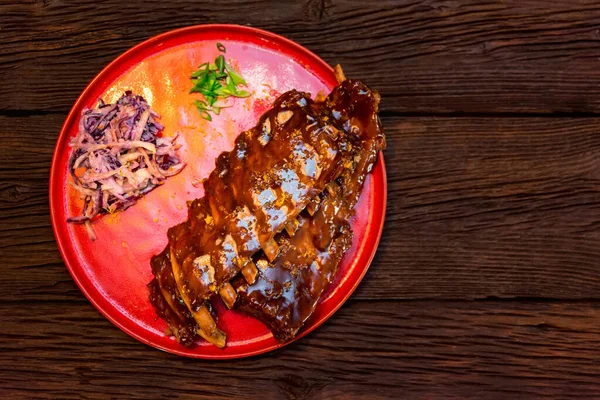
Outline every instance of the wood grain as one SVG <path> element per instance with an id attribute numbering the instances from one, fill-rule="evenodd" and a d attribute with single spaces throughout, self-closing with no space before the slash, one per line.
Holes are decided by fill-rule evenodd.
<path id="1" fill-rule="evenodd" d="M 407 298 L 432 297 L 538 296 L 557 298 L 596 297 L 598 292 L 599 253 L 600 171 L 600 138 L 597 134 L 598 121 L 594 119 L 470 118 L 386 119 L 389 144 L 385 159 L 389 166 L 389 205 L 384 235 L 369 282 L 375 294 Z"/>
<path id="2" fill-rule="evenodd" d="M 419 1 L 308 0 L 287 2 L 254 0 L 183 2 L 174 3 L 156 0 L 142 2 L 113 0 L 100 2 L 90 0 L 66 3 L 55 0 L 21 2 L 3 2 L 0 6 L 0 77 L 0 110 L 8 111 L 29 109 L 66 112 L 89 81 L 108 63 L 127 49 L 154 35 L 185 26 L 210 23 L 233 23 L 258 27 L 281 34 L 307 47 L 331 64 L 342 63 L 348 76 L 363 79 L 383 94 L 383 112 L 426 113 L 539 113 L 562 112 L 597 113 L 600 109 L 600 69 L 597 61 L 600 56 L 600 4 L 586 0 L 560 1 L 556 0 L 456 1 L 423 0 Z"/>
<path id="3" fill-rule="evenodd" d="M 139 398 L 172 397 L 199 398 L 285 398 L 289 399 L 384 398 L 565 398 L 591 399 L 600 396 L 600 368 L 597 363 L 600 353 L 600 308 L 597 303 L 499 302 L 392 302 L 388 301 L 360 302 L 352 301 L 344 306 L 330 321 L 307 337 L 276 352 L 243 360 L 220 362 L 186 359 L 161 352 L 135 341 L 109 323 L 88 303 L 66 302 L 45 302 L 34 305 L 0 304 L 4 340 L 0 341 L 0 390 L 5 398 Z"/>
<path id="4" fill-rule="evenodd" d="M 348 398 L 457 399 L 600 398 L 600 172 L 600 45 L 600 2 L 591 0 L 397 0 L 201 1 L 115 1 L 7 0 L 0 2 L 0 292 L 0 398 L 225 398 L 344 399 Z M 151 36 L 181 27 L 209 23 L 235 23 L 271 30 L 304 45 L 331 64 L 342 63 L 348 76 L 362 79 L 382 93 L 382 118 L 389 139 L 385 155 L 389 187 L 387 216 L 383 239 L 371 268 L 355 294 L 329 321 L 306 338 L 275 352 L 243 360 L 219 362 L 186 359 L 155 350 L 126 335 L 98 313 L 74 284 L 57 250 L 50 223 L 47 194 L 50 163 L 57 135 L 69 109 L 89 81 L 116 56 Z"/>
<path id="5" fill-rule="evenodd" d="M 384 235 L 373 265 L 354 296 L 359 299 L 467 299 L 493 297 L 596 298 L 600 290 L 600 139 L 596 131 L 600 120 L 593 118 L 387 118 L 382 119 L 389 139 L 385 157 L 388 168 L 388 207 Z M 48 115 L 22 118 L 0 117 L 0 123 L 5 129 L 0 134 L 0 154 L 5 166 L 0 173 L 0 254 L 6 272 L 0 275 L 0 300 L 65 300 L 82 298 L 63 265 L 52 235 L 47 199 L 47 176 L 55 139 L 64 115 Z"/>

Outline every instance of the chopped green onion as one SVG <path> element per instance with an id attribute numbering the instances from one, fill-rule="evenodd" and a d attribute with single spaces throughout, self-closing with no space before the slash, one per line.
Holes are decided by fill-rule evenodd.
<path id="1" fill-rule="evenodd" d="M 228 106 L 226 101 L 224 100 L 217 100 L 213 105 L 213 107 L 223 108 L 227 108 Z"/>
<path id="2" fill-rule="evenodd" d="M 227 69 L 232 80 L 235 85 L 242 85 L 247 86 L 247 84 L 245 80 L 228 64 L 226 65 Z"/>
<path id="3" fill-rule="evenodd" d="M 205 62 L 199 66 L 197 70 L 192 73 L 191 78 L 194 85 L 189 93 L 199 93 L 203 95 L 204 100 L 195 100 L 195 105 L 202 118 L 212 121 L 211 112 L 215 115 L 219 115 L 222 109 L 229 107 L 225 101 L 229 97 L 243 98 L 250 96 L 250 92 L 243 90 L 238 90 L 237 86 L 247 86 L 247 82 L 244 79 L 231 65 L 226 62 L 224 55 L 221 54 L 215 58 L 214 63 Z M 217 47 L 220 52 L 225 53 L 226 49 L 221 43 L 217 43 Z"/>
<path id="4" fill-rule="evenodd" d="M 225 63 L 224 57 L 223 55 L 219 55 L 215 60 L 215 64 L 220 73 L 222 74 L 224 73 Z"/>
<path id="5" fill-rule="evenodd" d="M 200 116 L 205 119 L 209 121 L 212 121 L 212 118 L 209 112 L 205 110 L 199 110 Z"/>
<path id="6" fill-rule="evenodd" d="M 250 93 L 242 90 L 243 91 L 239 91 L 236 93 L 236 97 L 241 98 L 249 97 L 250 95 Z"/>

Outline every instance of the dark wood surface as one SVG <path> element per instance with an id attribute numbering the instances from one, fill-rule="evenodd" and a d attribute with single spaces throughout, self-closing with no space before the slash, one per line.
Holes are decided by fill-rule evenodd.
<path id="1" fill-rule="evenodd" d="M 600 77 L 600 2 L 531 0 L 484 1 L 379 1 L 351 0 L 174 2 L 160 1 L 0 1 L 0 397 L 5 398 L 342 398 L 600 398 Z M 382 118 L 387 134 L 388 208 L 384 236 L 372 266 L 356 293 L 326 324 L 299 342 L 265 355 L 237 361 L 215 362 L 186 359 L 157 351 L 129 337 L 101 316 L 79 291 L 65 267 L 53 238 L 47 198 L 49 169 L 54 144 L 68 110 L 88 82 L 115 56 L 153 35 L 179 27 L 203 23 L 238 23 L 263 28 L 293 39 L 332 63 L 342 63 L 347 75 L 363 79 L 383 94 Z"/>

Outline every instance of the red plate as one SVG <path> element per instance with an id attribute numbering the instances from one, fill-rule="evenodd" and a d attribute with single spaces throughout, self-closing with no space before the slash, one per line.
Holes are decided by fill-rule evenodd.
<path id="1" fill-rule="evenodd" d="M 53 227 L 60 251 L 73 278 L 90 301 L 112 322 L 130 335 L 147 344 L 172 353 L 198 358 L 221 359 L 244 357 L 266 352 L 282 346 L 260 322 L 239 312 L 227 310 L 215 299 L 220 326 L 227 333 L 228 345 L 223 351 L 201 341 L 194 348 L 185 348 L 164 334 L 167 325 L 158 318 L 148 300 L 147 284 L 152 278 L 149 262 L 151 256 L 163 249 L 167 241 L 166 230 L 186 218 L 186 201 L 203 196 L 203 189 L 197 183 L 210 174 L 218 154 L 232 148 L 235 137 L 241 132 L 253 126 L 263 112 L 268 109 L 277 95 L 293 88 L 315 94 L 320 90 L 328 93 L 336 83 L 331 67 L 311 52 L 295 43 L 274 34 L 248 27 L 225 25 L 205 25 L 181 29 L 160 35 L 134 47 L 109 64 L 85 89 L 68 115 L 58 139 L 51 168 L 50 185 L 50 204 Z M 184 171 L 147 195 L 134 206 L 124 212 L 102 217 L 93 224 L 98 240 L 91 242 L 82 226 L 66 224 L 66 217 L 79 214 L 82 203 L 70 185 L 67 164 L 70 153 L 69 140 L 76 135 L 81 112 L 86 107 L 94 107 L 99 97 L 112 104 L 127 89 L 144 96 L 153 109 L 162 115 L 165 136 L 179 133 L 180 153 L 187 165 Z M 337 278 L 298 337 L 302 337 L 320 325 L 336 311 L 352 293 L 366 272 L 378 245 L 384 221 L 386 201 L 386 180 L 383 159 L 382 155 L 365 186 L 352 225 L 355 233 L 353 245 L 343 260 Z M 193 104 L 198 95 L 189 95 L 191 71 L 204 62 L 216 58 L 216 41 L 226 45 L 226 57 L 246 79 L 253 95 L 246 99 L 238 99 L 210 123 L 200 117 Z"/>

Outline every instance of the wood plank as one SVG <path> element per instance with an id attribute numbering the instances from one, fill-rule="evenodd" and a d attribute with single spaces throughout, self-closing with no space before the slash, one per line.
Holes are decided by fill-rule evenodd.
<path id="1" fill-rule="evenodd" d="M 2 35 L 0 54 L 0 110 L 21 110 L 26 109 L 67 111 L 90 80 L 108 63 L 130 47 L 154 35 L 185 26 L 210 23 L 237 23 L 266 29 L 285 36 L 307 47 L 331 64 L 341 63 L 349 76 L 363 79 L 382 93 L 384 112 L 435 113 L 466 112 L 502 113 L 598 112 L 600 108 L 600 68 L 596 65 L 600 52 L 600 4 L 587 1 L 510 0 L 495 2 L 480 0 L 468 2 L 422 0 L 418 1 L 300 0 L 292 2 L 236 1 L 208 1 L 180 4 L 158 0 L 138 1 L 83 1 L 68 5 L 52 0 L 6 3 L 0 4 L 0 24 Z"/>
<path id="2" fill-rule="evenodd" d="M 522 118 L 383 118 L 388 138 L 388 147 L 385 152 L 389 187 L 387 216 L 383 239 L 373 264 L 354 297 L 361 299 L 471 298 L 501 297 L 597 298 L 600 290 L 600 137 L 597 133 L 600 119 Z M 0 117 L 0 156 L 4 161 L 0 176 L 0 255 L 4 268 L 0 278 L 0 300 L 62 300 L 83 299 L 63 265 L 52 234 L 47 199 L 47 174 L 55 139 L 63 118 L 60 114 L 22 118 Z"/>
<path id="3" fill-rule="evenodd" d="M 272 353 L 243 360 L 216 362 L 187 359 L 164 353 L 137 342 L 112 325 L 88 304 L 39 302 L 33 308 L 22 303 L 0 304 L 3 334 L 0 338 L 0 390 L 6 398 L 137 398 L 187 396 L 201 398 L 254 398 L 260 393 L 261 398 L 483 398 L 597 398 L 600 394 L 600 368 L 597 361 L 600 356 L 600 307 L 598 303 L 581 302 L 561 304 L 542 302 L 434 302 L 354 301 L 348 303 L 325 324 L 306 338 Z"/>
<path id="4" fill-rule="evenodd" d="M 389 203 L 384 234 L 374 265 L 358 295 L 394 296 L 403 298 L 442 297 L 464 297 L 468 298 L 525 296 L 563 298 L 597 297 L 600 246 L 600 140 L 595 119 L 451 118 L 409 118 L 384 120 L 389 142 L 385 157 L 388 167 Z"/>

